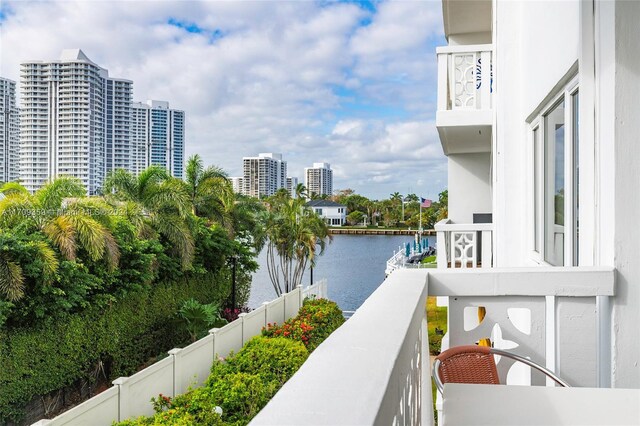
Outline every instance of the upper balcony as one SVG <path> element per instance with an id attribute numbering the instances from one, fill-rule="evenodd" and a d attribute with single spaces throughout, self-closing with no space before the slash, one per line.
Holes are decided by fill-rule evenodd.
<path id="1" fill-rule="evenodd" d="M 445 155 L 454 154 L 488 152 L 491 148 L 493 113 L 493 45 L 489 44 L 481 45 L 467 45 L 438 47 L 436 51 L 438 60 L 438 79 L 436 123 Z"/>
<path id="2" fill-rule="evenodd" d="M 491 268 L 493 265 L 493 247 L 492 242 L 493 238 L 493 223 L 484 223 L 462 224 L 454 223 L 449 219 L 444 219 L 434 225 L 437 233 L 437 265 L 439 269 Z"/>

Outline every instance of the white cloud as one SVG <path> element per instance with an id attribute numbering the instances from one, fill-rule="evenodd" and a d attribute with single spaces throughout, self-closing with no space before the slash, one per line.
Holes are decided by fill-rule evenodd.
<path id="1" fill-rule="evenodd" d="M 398 1 L 378 4 L 374 14 L 353 4 L 301 2 L 69 1 L 57 2 L 5 1 L 0 42 L 0 75 L 18 80 L 21 60 L 58 58 L 61 49 L 78 47 L 113 76 L 134 80 L 134 99 L 167 99 L 173 107 L 187 111 L 187 154 L 201 153 L 207 162 L 217 164 L 236 174 L 241 170 L 241 157 L 267 151 L 282 152 L 288 161 L 290 173 L 302 177 L 302 168 L 318 161 L 329 161 L 335 169 L 335 188 L 350 186 L 367 195 L 380 197 L 409 185 L 420 187 L 420 191 L 431 193 L 441 190 L 447 171 L 433 123 L 435 60 L 432 43 L 441 33 L 439 2 Z M 168 22 L 200 28 L 195 34 Z"/>

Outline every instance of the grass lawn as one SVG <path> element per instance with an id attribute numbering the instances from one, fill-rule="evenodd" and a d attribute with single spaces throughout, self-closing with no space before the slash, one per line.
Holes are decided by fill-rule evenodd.
<path id="1" fill-rule="evenodd" d="M 447 307 L 438 307 L 436 304 L 436 297 L 428 297 L 427 302 L 427 313 L 428 333 L 430 354 L 435 355 L 439 354 L 441 342 L 443 335 L 447 330 Z M 442 334 L 436 334 L 436 328 L 442 330 Z"/>

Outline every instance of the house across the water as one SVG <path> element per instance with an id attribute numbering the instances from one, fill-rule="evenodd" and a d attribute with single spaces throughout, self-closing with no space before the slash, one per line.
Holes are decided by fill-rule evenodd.
<path id="1" fill-rule="evenodd" d="M 312 200 L 307 202 L 306 206 L 312 209 L 317 214 L 326 221 L 327 224 L 331 226 L 340 226 L 345 224 L 346 218 L 346 206 L 329 200 Z"/>

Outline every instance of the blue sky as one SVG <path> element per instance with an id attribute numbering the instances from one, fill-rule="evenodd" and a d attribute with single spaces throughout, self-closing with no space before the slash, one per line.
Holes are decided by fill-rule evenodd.
<path id="1" fill-rule="evenodd" d="M 187 118 L 187 154 L 200 153 L 207 163 L 219 165 L 233 175 L 241 174 L 241 158 L 261 152 L 280 152 L 288 162 L 289 174 L 302 178 L 303 168 L 315 162 L 330 162 L 334 170 L 334 189 L 351 188 L 371 198 L 383 198 L 396 191 L 434 198 L 446 185 L 446 164 L 434 124 L 436 79 L 435 47 L 444 44 L 440 1 L 323 1 L 233 2 L 115 1 L 111 2 L 67 1 L 56 2 L 4 1 L 1 9 L 0 75 L 18 80 L 20 61 L 35 59 L 56 59 L 63 48 L 81 48 L 92 60 L 107 69 L 112 76 L 134 80 L 134 100 L 168 100 L 172 107 L 185 110 Z"/>

